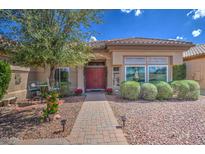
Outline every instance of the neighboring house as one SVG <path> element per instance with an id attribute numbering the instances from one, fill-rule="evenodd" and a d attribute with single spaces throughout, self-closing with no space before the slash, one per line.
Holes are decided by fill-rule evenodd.
<path id="1" fill-rule="evenodd" d="M 172 80 L 172 66 L 176 64 L 183 64 L 183 52 L 189 49 L 194 46 L 191 42 L 178 41 L 174 40 L 155 39 L 149 38 L 129 38 L 127 39 L 116 39 L 112 40 L 98 41 L 91 42 L 88 44 L 92 47 L 95 58 L 91 60 L 88 64 L 82 67 L 72 68 L 66 67 L 56 70 L 56 80 L 69 80 L 71 83 L 71 89 L 80 88 L 85 91 L 96 90 L 102 90 L 106 88 L 112 88 L 117 91 L 121 82 L 125 80 L 133 80 L 142 82 L 146 82 L 158 80 L 168 81 L 167 82 Z M 35 80 L 46 81 L 48 77 L 49 73 L 49 69 L 40 69 L 30 72 L 29 75 Z M 63 78 L 61 75 L 63 73 L 68 73 L 68 79 Z"/>
<path id="2" fill-rule="evenodd" d="M 200 44 L 202 45 L 196 45 L 196 46 L 191 48 L 185 52 L 183 53 L 183 57 L 187 67 L 187 79 L 192 79 L 198 81 L 201 87 L 202 93 L 204 93 L 205 95 L 205 44 Z"/>

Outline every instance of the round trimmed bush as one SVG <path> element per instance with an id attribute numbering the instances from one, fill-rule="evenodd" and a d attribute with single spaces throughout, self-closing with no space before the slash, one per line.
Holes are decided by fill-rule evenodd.
<path id="1" fill-rule="evenodd" d="M 182 99 L 183 100 L 187 99 L 187 95 L 189 91 L 189 85 L 183 80 L 179 80 L 181 81 L 175 81 L 171 83 L 172 89 L 173 87 L 174 95 L 176 95 L 178 99 Z"/>
<path id="2" fill-rule="evenodd" d="M 199 82 L 197 82 L 193 80 L 177 80 L 179 81 L 175 81 L 171 83 L 171 87 L 172 86 L 174 90 L 174 94 L 176 95 L 178 99 L 185 100 L 197 100 L 199 98 L 200 94 L 200 87 L 198 83 Z"/>
<path id="3" fill-rule="evenodd" d="M 183 80 L 178 80 L 180 81 L 175 81 L 171 83 L 171 85 L 173 89 L 174 95 L 177 95 L 175 96 L 179 99 L 185 100 L 187 99 L 187 95 L 189 92 L 189 85 Z"/>
<path id="4" fill-rule="evenodd" d="M 190 90 L 188 94 L 187 99 L 192 100 L 198 100 L 200 95 L 200 87 L 199 83 L 193 80 L 185 80 L 189 86 L 189 90 Z"/>
<path id="5" fill-rule="evenodd" d="M 171 86 L 167 83 L 163 81 L 161 81 L 156 83 L 155 84 L 155 85 L 157 88 L 158 93 L 157 98 L 157 99 L 162 100 L 166 100 L 172 98 L 173 94 L 173 90 Z"/>
<path id="6" fill-rule="evenodd" d="M 157 96 L 158 93 L 157 88 L 154 84 L 150 83 L 145 83 L 141 85 L 141 97 L 146 100 L 151 100 L 149 101 L 154 100 L 155 100 Z"/>
<path id="7" fill-rule="evenodd" d="M 180 81 L 175 81 L 171 84 L 174 90 L 174 94 L 176 95 L 178 99 L 187 100 L 197 100 L 199 98 L 200 94 L 200 87 L 198 83 L 199 82 L 197 82 L 193 80 L 178 80 Z"/>
<path id="8" fill-rule="evenodd" d="M 0 100 L 1 100 L 6 92 L 7 88 L 8 88 L 11 77 L 11 71 L 10 66 L 7 62 L 1 61 L 0 62 Z"/>
<path id="9" fill-rule="evenodd" d="M 137 100 L 140 94 L 140 84 L 138 82 L 134 81 L 124 81 L 126 82 L 122 82 L 120 86 L 120 93 L 123 98 L 131 100 Z"/>

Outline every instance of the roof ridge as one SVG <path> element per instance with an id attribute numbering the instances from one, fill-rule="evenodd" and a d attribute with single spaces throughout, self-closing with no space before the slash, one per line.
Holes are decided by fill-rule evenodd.
<path id="1" fill-rule="evenodd" d="M 168 41 L 181 42 L 194 44 L 192 42 L 188 41 L 178 40 L 174 40 L 173 38 L 173 40 L 161 38 L 155 38 L 141 37 L 130 37 L 128 38 L 117 38 L 106 40 L 99 40 L 91 42 L 91 43 L 95 42 L 93 43 L 102 42 L 111 42 L 116 41 L 120 40 L 118 41 L 123 40 L 137 39 L 141 39 L 154 40 L 159 40 Z"/>

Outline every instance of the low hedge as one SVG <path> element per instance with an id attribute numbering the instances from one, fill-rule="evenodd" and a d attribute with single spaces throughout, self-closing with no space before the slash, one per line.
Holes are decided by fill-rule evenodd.
<path id="1" fill-rule="evenodd" d="M 10 66 L 7 62 L 1 61 L 0 62 L 0 100 L 1 100 L 6 92 L 7 88 L 8 88 L 11 77 L 11 71 Z"/>
<path id="2" fill-rule="evenodd" d="M 158 94 L 157 88 L 154 84 L 150 83 L 143 83 L 141 86 L 141 97 L 145 100 L 151 100 L 149 101 L 154 100 L 155 100 Z"/>
<path id="3" fill-rule="evenodd" d="M 156 82 L 154 83 L 157 88 L 158 94 L 157 95 L 157 99 L 162 100 L 166 100 L 172 98 L 173 94 L 173 90 L 171 86 L 167 83 L 163 81 L 158 81 L 160 82 Z"/>
<path id="4" fill-rule="evenodd" d="M 177 98 L 183 100 L 195 100 L 199 99 L 200 93 L 200 87 L 198 83 L 199 82 L 197 82 L 193 80 L 177 80 L 179 81 L 175 81 L 171 83 L 171 85 L 174 91 L 174 96 L 175 94 Z"/>
<path id="5" fill-rule="evenodd" d="M 123 98 L 131 100 L 137 100 L 139 98 L 140 92 L 140 84 L 138 82 L 134 81 L 123 81 L 120 86 L 120 94 Z"/>
<path id="6" fill-rule="evenodd" d="M 154 99 L 163 100 L 167 100 L 172 98 L 174 94 L 174 97 L 175 95 L 177 99 L 184 100 L 195 100 L 199 99 L 200 93 L 200 88 L 199 83 L 193 80 L 178 80 L 170 83 L 165 82 L 163 81 L 159 81 L 151 83 L 141 83 L 141 84 L 135 81 L 123 81 L 120 86 L 120 93 L 123 98 L 133 100 L 137 100 L 140 95 L 142 99 L 147 100 L 156 100 Z"/>

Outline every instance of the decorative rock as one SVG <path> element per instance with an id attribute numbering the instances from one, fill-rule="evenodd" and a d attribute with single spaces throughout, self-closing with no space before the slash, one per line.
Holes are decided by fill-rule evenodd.
<path id="1" fill-rule="evenodd" d="M 55 114 L 53 118 L 53 120 L 57 120 L 61 118 L 60 114 Z"/>

